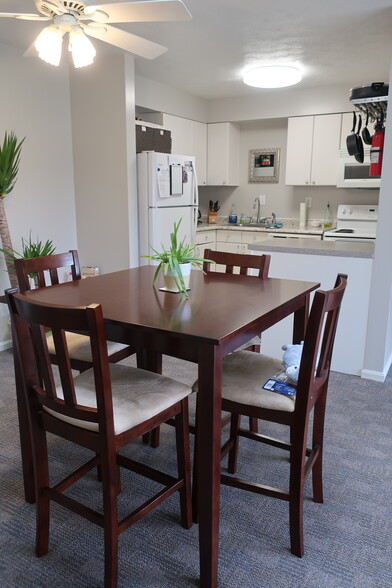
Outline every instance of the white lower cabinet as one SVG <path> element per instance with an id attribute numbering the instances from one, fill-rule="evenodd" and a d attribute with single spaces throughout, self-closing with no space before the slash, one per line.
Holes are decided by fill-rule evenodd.
<path id="1" fill-rule="evenodd" d="M 208 249 L 215 250 L 216 248 L 216 230 L 210 230 L 206 231 L 197 232 L 196 244 L 197 244 L 194 252 L 196 257 L 203 258 L 204 254 L 204 250 L 208 248 Z"/>

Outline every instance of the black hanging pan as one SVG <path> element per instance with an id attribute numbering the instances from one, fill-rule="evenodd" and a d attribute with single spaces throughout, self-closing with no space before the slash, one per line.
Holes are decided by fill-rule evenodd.
<path id="1" fill-rule="evenodd" d="M 371 145 L 372 143 L 372 137 L 368 128 L 369 118 L 369 110 L 370 109 L 366 108 L 366 123 L 364 128 L 362 131 L 362 136 L 363 142 L 367 145 Z"/>
<path id="2" fill-rule="evenodd" d="M 360 114 L 359 116 L 359 120 L 357 134 L 357 140 L 358 138 L 357 147 L 357 153 L 354 154 L 357 162 L 362 163 L 364 162 L 364 149 L 362 139 L 360 134 L 362 123 L 362 118 Z"/>
<path id="3" fill-rule="evenodd" d="M 347 136 L 346 141 L 347 150 L 349 154 L 353 156 L 357 154 L 358 152 L 359 147 L 358 142 L 358 136 L 356 132 L 355 133 L 356 123 L 357 119 L 355 111 L 353 113 L 353 126 L 351 132 L 351 134 Z"/>

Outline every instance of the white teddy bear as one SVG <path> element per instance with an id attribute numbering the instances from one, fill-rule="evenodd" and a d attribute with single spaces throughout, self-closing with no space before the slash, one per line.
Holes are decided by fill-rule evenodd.
<path id="1" fill-rule="evenodd" d="M 288 380 L 289 381 L 296 385 L 298 382 L 298 376 L 302 353 L 303 347 L 303 341 L 301 344 L 297 344 L 283 345 L 281 349 L 285 352 L 283 355 L 282 362 L 284 366 L 285 370 L 285 374 Z"/>

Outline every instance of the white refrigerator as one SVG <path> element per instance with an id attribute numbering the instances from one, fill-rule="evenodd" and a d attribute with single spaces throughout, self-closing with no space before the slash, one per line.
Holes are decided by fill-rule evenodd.
<path id="1" fill-rule="evenodd" d="M 195 243 L 198 211 L 198 194 L 195 161 L 194 156 L 184 156 L 148 151 L 137 154 L 138 211 L 139 223 L 139 253 L 140 265 L 144 265 L 152 262 L 141 256 L 153 254 L 152 247 L 160 252 L 162 245 L 167 249 L 170 245 L 170 234 L 173 230 L 174 222 L 181 220 L 178 236 L 180 240 L 185 239 L 186 243 Z"/>

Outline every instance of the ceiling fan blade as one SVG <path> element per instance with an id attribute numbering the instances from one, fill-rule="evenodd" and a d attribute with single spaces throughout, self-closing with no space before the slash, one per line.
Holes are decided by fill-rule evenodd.
<path id="1" fill-rule="evenodd" d="M 113 23 L 142 22 L 186 21 L 184 20 L 191 20 L 192 16 L 181 0 L 143 0 L 141 1 L 116 3 L 112 4 L 105 4 L 93 6 L 86 6 L 84 12 L 86 17 L 90 14 L 90 18 L 94 20 L 93 14 L 94 10 L 106 12 L 110 17 L 104 22 Z"/>
<path id="2" fill-rule="evenodd" d="M 60 0 L 35 0 L 36 9 L 40 12 L 44 14 L 53 13 L 57 15 L 61 15 L 68 11 L 64 6 L 63 2 Z"/>
<path id="3" fill-rule="evenodd" d="M 0 13 L 0 18 L 4 18 L 9 17 L 15 18 L 23 20 L 38 21 L 44 21 L 51 20 L 51 17 L 41 16 L 37 14 L 33 14 L 13 13 Z"/>
<path id="4" fill-rule="evenodd" d="M 110 26 L 105 25 L 103 28 L 85 28 L 85 33 L 91 36 L 129 52 L 147 59 L 154 59 L 167 51 L 167 48 L 163 46 L 138 36 Z"/>

